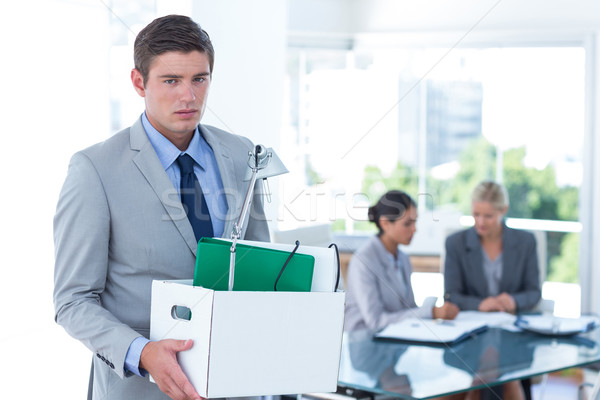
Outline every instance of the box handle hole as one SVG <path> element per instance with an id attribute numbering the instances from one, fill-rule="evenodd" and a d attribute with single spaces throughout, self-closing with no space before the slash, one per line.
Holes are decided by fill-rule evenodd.
<path id="1" fill-rule="evenodd" d="M 171 315 L 173 319 L 177 320 L 186 321 L 190 321 L 192 316 L 192 312 L 191 312 L 190 308 L 184 306 L 174 305 L 171 310 Z"/>

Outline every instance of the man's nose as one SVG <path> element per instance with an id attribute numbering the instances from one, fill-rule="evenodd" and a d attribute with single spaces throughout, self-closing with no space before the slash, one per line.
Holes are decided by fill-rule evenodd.
<path id="1" fill-rule="evenodd" d="M 186 85 L 181 85 L 180 99 L 187 102 L 194 101 L 196 98 L 194 91 L 191 85 L 184 84 Z"/>

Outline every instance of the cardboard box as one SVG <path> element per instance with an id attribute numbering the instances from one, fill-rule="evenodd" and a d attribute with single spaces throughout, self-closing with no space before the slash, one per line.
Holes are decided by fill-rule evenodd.
<path id="1" fill-rule="evenodd" d="M 199 394 L 206 398 L 290 394 L 314 392 L 335 392 L 337 385 L 344 317 L 345 297 L 344 292 L 262 292 L 218 291 L 192 286 L 192 280 L 179 281 L 153 281 L 150 339 L 194 339 L 193 349 L 178 354 L 179 363 Z M 190 308 L 192 317 L 188 320 L 177 317 L 173 311 L 176 306 Z"/>

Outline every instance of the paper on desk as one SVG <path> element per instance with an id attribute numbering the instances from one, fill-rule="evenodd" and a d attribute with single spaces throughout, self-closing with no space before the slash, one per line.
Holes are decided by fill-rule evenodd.
<path id="1" fill-rule="evenodd" d="M 466 338 L 475 333 L 485 330 L 487 326 L 485 322 L 477 321 L 438 320 L 411 318 L 408 318 L 397 323 L 391 324 L 375 335 L 377 338 L 402 340 L 429 343 L 454 343 Z"/>
<path id="2" fill-rule="evenodd" d="M 504 312 L 492 312 L 470 311 L 460 311 L 455 320 L 460 321 L 477 321 L 484 322 L 489 327 L 496 327 L 511 331 L 520 331 L 520 329 L 515 326 L 516 316 L 512 314 Z"/>
<path id="3" fill-rule="evenodd" d="M 523 329 L 542 334 L 551 335 L 569 335 L 586 332 L 598 326 L 600 322 L 599 318 L 596 316 L 581 316 L 578 318 L 567 318 L 555 317 L 551 315 L 526 315 L 518 318 L 516 325 Z"/>

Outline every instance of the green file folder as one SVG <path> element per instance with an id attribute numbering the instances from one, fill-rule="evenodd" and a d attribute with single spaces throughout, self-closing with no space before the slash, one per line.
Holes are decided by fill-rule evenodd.
<path id="1" fill-rule="evenodd" d="M 236 247 L 234 291 L 273 291 L 275 282 L 282 268 L 290 254 L 289 252 L 237 243 Z M 198 243 L 195 271 L 193 285 L 218 290 L 228 290 L 231 242 L 212 238 L 202 238 Z M 312 255 L 294 253 L 277 283 L 277 291 L 310 291 L 311 287 L 315 260 Z"/>

